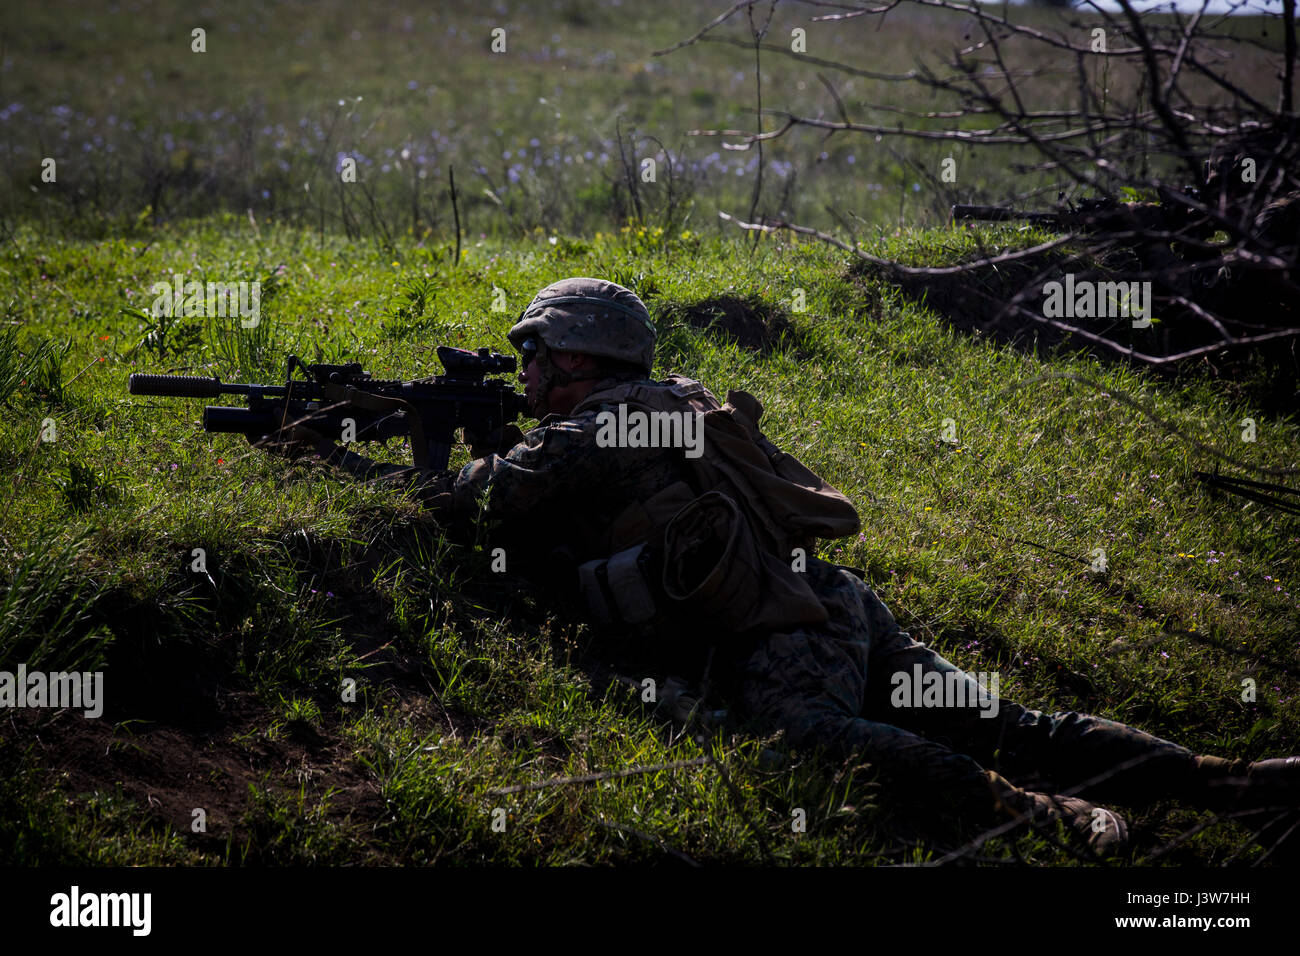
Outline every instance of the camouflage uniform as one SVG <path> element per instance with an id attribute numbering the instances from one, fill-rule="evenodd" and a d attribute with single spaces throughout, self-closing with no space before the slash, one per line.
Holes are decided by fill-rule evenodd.
<path id="1" fill-rule="evenodd" d="M 1092 807 L 1078 800 L 1067 806 L 1041 793 L 1016 789 L 991 768 L 1056 789 L 1077 788 L 1084 794 L 1142 804 L 1160 796 L 1182 796 L 1210 806 L 1211 787 L 1226 795 L 1254 787 L 1261 798 L 1279 793 L 1292 800 L 1300 786 L 1300 758 L 1249 763 L 1194 756 L 1189 750 L 1114 721 L 1068 712 L 1047 715 L 1000 699 L 993 710 L 968 675 L 902 631 L 889 610 L 853 571 L 809 556 L 802 581 L 827 614 L 824 624 L 750 629 L 739 635 L 677 619 L 667 628 L 662 617 L 620 633 L 622 649 L 643 649 L 659 672 L 699 677 L 705 669 L 740 719 L 766 730 L 783 730 L 795 746 L 820 746 L 869 760 L 897 793 L 943 800 L 975 817 L 1025 813 L 1035 820 L 1062 818 L 1086 836 Z M 554 593 L 579 603 L 576 568 L 629 547 L 625 514 L 679 484 L 695 497 L 712 489 L 697 487 L 681 450 L 658 447 L 601 447 L 599 415 L 614 412 L 630 389 L 665 388 L 679 398 L 694 386 L 716 407 L 716 400 L 696 383 L 677 377 L 667 383 L 648 382 L 655 332 L 641 300 L 623 287 L 592 279 L 571 279 L 539 292 L 510 334 L 549 390 L 589 377 L 595 385 L 563 415 L 548 415 L 518 442 L 477 458 L 458 473 L 425 480 L 422 496 L 448 519 L 486 519 L 490 532 L 522 546 L 510 550 L 512 569 L 546 580 Z M 892 690 L 898 675 L 953 677 L 939 699 L 896 700 Z M 384 466 L 340 450 L 329 459 L 366 478 L 413 472 Z M 554 362 L 550 349 L 611 359 L 604 373 L 569 370 Z M 1122 820 L 1113 837 L 1087 838 L 1103 853 L 1123 843 Z"/>
<path id="2" fill-rule="evenodd" d="M 1187 781 L 1193 757 L 1188 750 L 1119 723 L 1073 713 L 1042 714 L 1002 700 L 995 718 L 981 717 L 977 709 L 956 707 L 891 707 L 891 675 L 897 672 L 955 672 L 959 669 L 903 632 L 875 593 L 851 572 L 810 556 L 807 579 L 831 615 L 827 625 L 761 636 L 739 645 L 720 644 L 714 670 L 729 669 L 732 679 L 724 682 L 741 716 L 767 729 L 785 729 L 790 743 L 863 756 L 897 787 L 946 796 L 976 812 L 989 803 L 989 786 L 982 768 L 1001 768 L 1017 776 L 1039 772 L 1061 788 L 1111 774 L 1090 793 L 1141 802 Z M 564 541 L 569 564 L 609 555 L 611 523 L 630 502 L 643 501 L 687 475 L 680 451 L 660 448 L 604 448 L 597 446 L 597 415 L 616 406 L 599 402 L 602 389 L 616 396 L 622 381 L 601 381 L 575 417 L 548 416 L 505 456 L 491 455 L 468 464 L 433 504 L 461 515 L 482 514 L 494 525 L 508 527 L 526 522 L 533 541 Z M 675 651 L 692 639 L 705 648 L 719 636 L 648 633 L 640 636 Z M 538 555 L 542 566 L 557 567 L 557 555 Z M 1115 765 L 1134 765 L 1115 773 Z"/>

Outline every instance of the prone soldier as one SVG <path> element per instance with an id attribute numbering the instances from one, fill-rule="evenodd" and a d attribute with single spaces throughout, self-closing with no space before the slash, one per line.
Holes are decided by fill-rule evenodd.
<path id="1" fill-rule="evenodd" d="M 313 442 L 320 456 L 360 477 L 413 480 L 430 507 L 450 520 L 483 520 L 532 558 L 536 575 L 587 619 L 619 634 L 623 645 L 642 649 L 672 673 L 686 673 L 732 704 L 731 713 L 758 730 L 784 730 L 790 743 L 865 758 L 887 786 L 908 799 L 938 804 L 984 826 L 1012 820 L 1061 823 L 1099 854 L 1116 852 L 1128 838 L 1123 818 L 1088 801 L 1103 800 L 1139 805 L 1167 796 L 1207 808 L 1300 806 L 1300 757 L 1254 762 L 1195 755 L 1186 748 L 1114 721 L 1071 712 L 1046 714 L 994 696 L 997 691 L 905 633 L 859 572 L 815 557 L 814 541 L 858 532 L 859 519 L 849 500 L 767 439 L 759 429 L 762 406 L 748 393 L 733 390 L 722 404 L 700 383 L 677 375 L 650 380 L 656 333 L 646 307 L 631 290 L 604 280 L 572 277 L 539 291 L 508 335 L 523 356 L 519 376 L 539 425 L 525 434 L 502 435 L 457 474 L 424 474 L 371 461 L 299 428 L 292 437 Z M 664 440 L 681 416 L 700 416 L 704 453 L 694 456 Z M 1040 790 L 1018 787 L 1013 780 L 1049 781 Z"/>

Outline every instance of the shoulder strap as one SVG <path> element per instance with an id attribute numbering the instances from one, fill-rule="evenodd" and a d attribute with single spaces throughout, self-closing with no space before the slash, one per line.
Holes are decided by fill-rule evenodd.
<path id="1" fill-rule="evenodd" d="M 605 405 L 616 405 L 622 403 L 649 411 L 692 410 L 702 412 L 719 406 L 717 400 L 702 383 L 676 374 L 661 382 L 645 381 L 618 382 L 608 387 L 595 389 L 572 410 L 574 415 Z"/>

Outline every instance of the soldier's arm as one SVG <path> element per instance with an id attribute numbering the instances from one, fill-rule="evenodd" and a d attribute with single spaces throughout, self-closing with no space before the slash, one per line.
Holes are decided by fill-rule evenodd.
<path id="1" fill-rule="evenodd" d="M 320 459 L 365 481 L 392 483 L 412 490 L 431 509 L 468 519 L 483 512 L 493 523 L 523 518 L 583 489 L 588 496 L 602 485 L 612 461 L 611 456 L 596 454 L 595 430 L 582 420 L 555 420 L 519 436 L 521 440 L 501 454 L 491 453 L 470 462 L 458 474 L 378 462 L 351 451 L 303 428 L 300 438 L 313 444 Z"/>
<path id="2" fill-rule="evenodd" d="M 298 455 L 308 447 L 324 462 L 346 471 L 359 479 L 369 482 L 382 482 L 408 489 L 426 502 L 447 493 L 454 479 L 454 473 L 443 472 L 379 462 L 351 451 L 305 426 L 297 425 L 281 431 L 279 441 L 263 446 L 275 453 Z"/>
<path id="3" fill-rule="evenodd" d="M 596 431 L 587 417 L 576 419 L 555 419 L 528 432 L 521 441 L 503 455 L 492 454 L 470 463 L 461 470 L 451 490 L 453 507 L 464 515 L 482 511 L 494 521 L 509 521 L 525 518 L 554 502 L 574 499 L 575 495 L 595 496 L 609 479 L 609 468 L 620 458 L 600 453 L 595 441 Z"/>
<path id="4" fill-rule="evenodd" d="M 331 446 L 330 450 L 322 455 L 322 460 L 345 471 L 362 480 L 370 482 L 382 482 L 414 488 L 418 488 L 441 483 L 449 486 L 452 479 L 451 472 L 438 472 L 421 468 L 379 462 L 346 449 L 342 446 Z"/>
<path id="5" fill-rule="evenodd" d="M 456 474 L 449 471 L 439 471 L 379 462 L 336 445 L 317 435 L 315 443 L 318 454 L 329 464 L 336 466 L 365 481 L 382 481 L 417 488 L 436 486 L 438 492 L 449 491 Z M 505 454 L 524 438 L 523 433 L 512 423 L 496 431 L 485 440 L 478 439 L 466 428 L 465 439 L 471 446 L 471 457 L 478 459 L 497 453 Z"/>

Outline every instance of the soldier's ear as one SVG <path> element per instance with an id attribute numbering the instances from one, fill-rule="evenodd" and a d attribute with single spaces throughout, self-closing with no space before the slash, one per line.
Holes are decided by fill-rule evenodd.
<path id="1" fill-rule="evenodd" d="M 585 353 L 551 350 L 551 362 L 564 371 L 588 370 L 594 368 L 598 360 L 594 357 Z"/>

